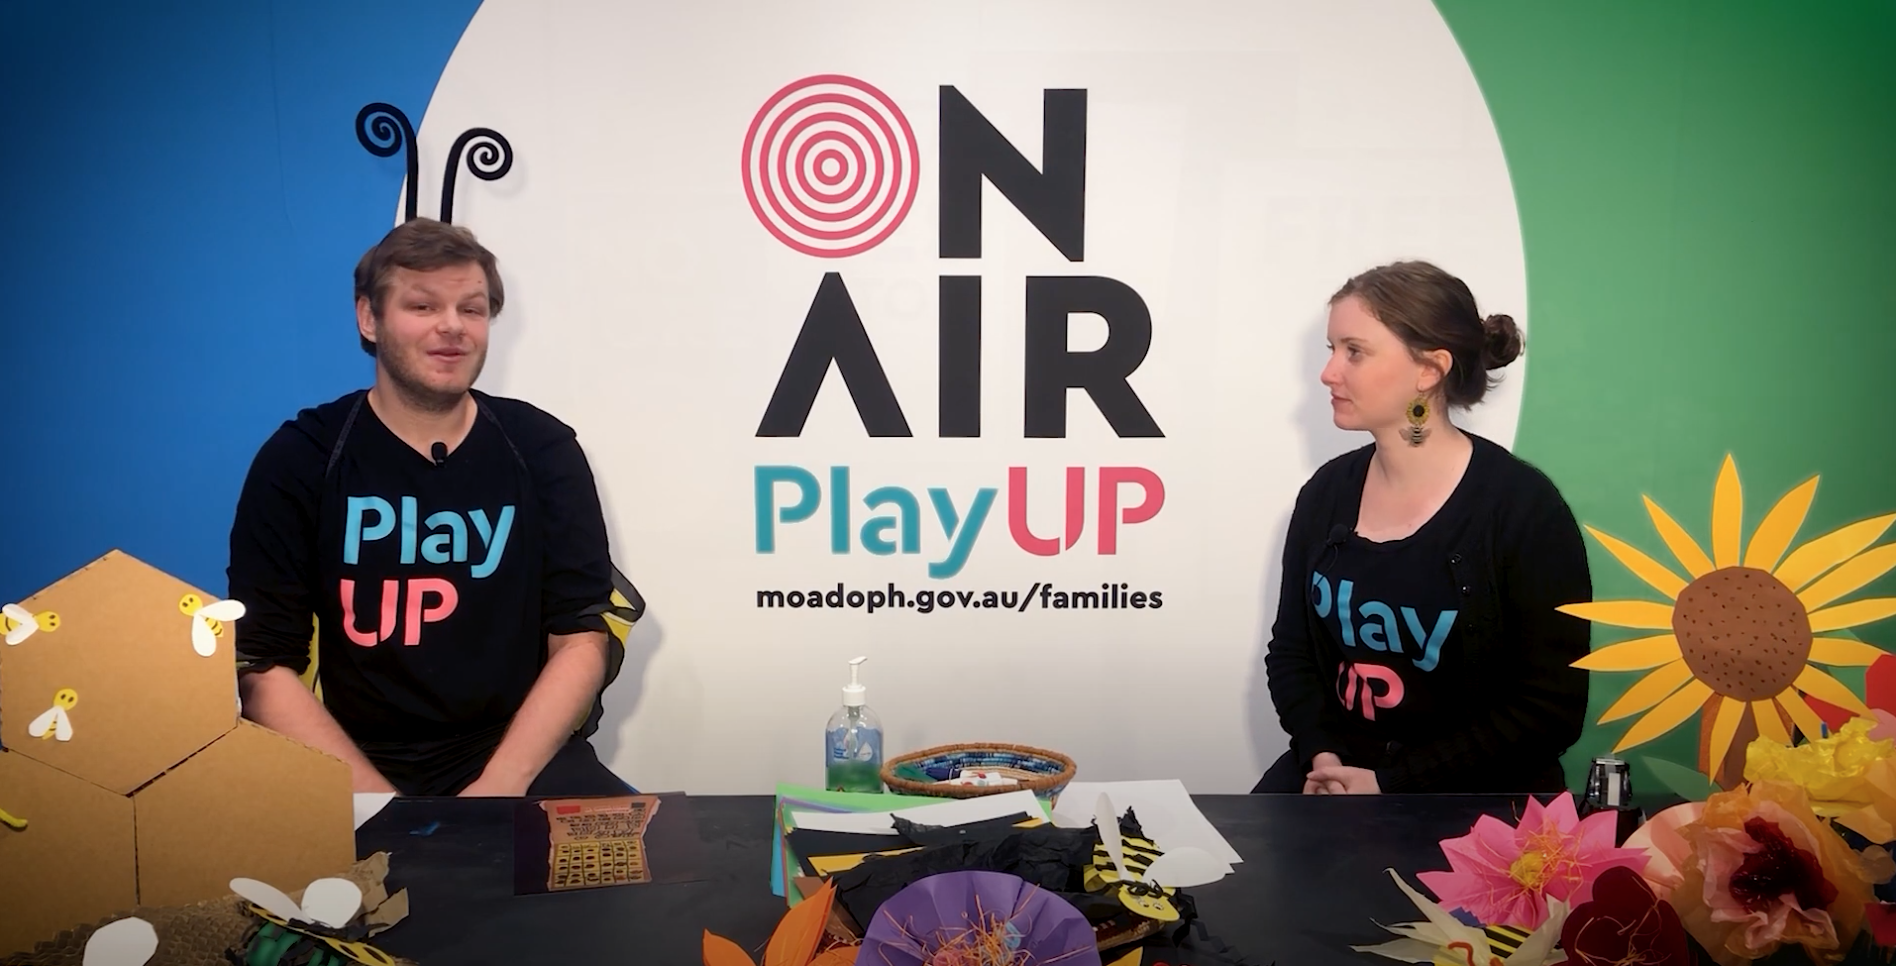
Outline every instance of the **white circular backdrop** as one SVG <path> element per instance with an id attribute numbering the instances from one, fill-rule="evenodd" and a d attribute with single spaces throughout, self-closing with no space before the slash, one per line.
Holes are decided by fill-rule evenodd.
<path id="1" fill-rule="evenodd" d="M 980 740 L 1041 744 L 1075 756 L 1083 779 L 1182 778 L 1194 792 L 1244 791 L 1285 745 L 1261 674 L 1285 526 L 1296 491 L 1320 461 L 1368 441 L 1333 429 L 1318 377 L 1327 297 L 1352 273 L 1396 258 L 1425 257 L 1466 278 L 1487 311 L 1526 316 L 1520 231 L 1502 150 L 1478 87 L 1449 30 L 1427 0 L 883 3 L 646 5 L 485 0 L 455 51 L 420 125 L 422 198 L 434 197 L 448 145 L 471 126 L 501 130 L 517 152 L 511 173 L 491 184 L 462 173 L 453 215 L 499 254 L 508 293 L 481 388 L 531 401 L 576 427 L 596 472 L 618 562 L 650 601 L 596 742 L 607 761 L 638 787 L 716 793 L 769 791 L 777 781 L 821 782 L 820 734 L 857 653 L 891 754 L 944 742 Z M 1070 263 L 991 185 L 984 188 L 983 258 L 938 257 L 939 88 L 953 85 L 1030 163 L 1041 164 L 1043 89 L 1087 91 L 1085 261 Z M 1024 278 L 1098 274 L 1131 286 L 1151 309 L 1152 347 L 1130 382 L 1164 437 L 1119 439 L 1084 392 L 1069 392 L 1067 438 L 1023 438 Z M 789 188 L 848 189 L 882 160 L 909 210 L 878 244 L 840 258 L 796 248 L 758 216 L 746 191 L 746 137 L 759 113 L 786 85 L 830 74 L 881 92 L 914 132 L 913 156 L 882 103 L 844 109 L 859 136 L 788 155 Z M 870 439 L 833 369 L 799 438 L 754 435 L 824 273 L 841 273 L 914 437 Z M 1026 591 L 1033 586 L 1163 592 L 1161 610 L 760 609 L 759 589 L 831 589 Z M 983 277 L 981 437 L 936 439 L 939 275 Z M 876 514 L 862 500 L 875 487 L 904 486 L 920 501 L 921 553 L 830 552 L 831 466 L 850 467 L 851 534 Z M 1164 480 L 1164 508 L 1149 521 L 1118 527 L 1116 554 L 1098 553 L 1099 467 L 1144 467 Z M 756 467 L 801 466 L 825 486 L 816 515 L 776 526 L 775 553 L 757 552 Z M 1065 468 L 1086 468 L 1085 533 L 1056 557 L 1027 554 L 1009 535 L 1008 467 L 1028 468 L 1028 526 L 1041 537 L 1062 535 Z M 939 581 L 927 573 L 950 546 L 926 491 L 944 487 L 963 513 L 979 487 L 998 491 L 962 570 Z M 1511 446 L 1524 372 L 1521 363 L 1465 425 Z M 827 200 L 806 195 L 802 222 L 846 230 L 874 218 L 834 219 L 863 196 Z M 1074 318 L 1070 349 L 1098 348 L 1107 327 L 1086 316 Z"/>

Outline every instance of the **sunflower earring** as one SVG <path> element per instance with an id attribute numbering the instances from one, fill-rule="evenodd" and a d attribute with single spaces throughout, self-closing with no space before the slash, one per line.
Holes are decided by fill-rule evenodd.
<path id="1" fill-rule="evenodd" d="M 1431 410 L 1425 397 L 1417 395 L 1407 409 L 1406 414 L 1409 425 L 1401 430 L 1402 437 L 1412 446 L 1420 446 L 1431 432 L 1426 425 Z"/>

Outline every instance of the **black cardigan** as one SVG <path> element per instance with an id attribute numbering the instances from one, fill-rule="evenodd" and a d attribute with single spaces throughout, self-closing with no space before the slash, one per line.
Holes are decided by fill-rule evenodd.
<path id="1" fill-rule="evenodd" d="M 1300 491 L 1288 530 L 1278 611 L 1265 661 L 1270 693 L 1297 759 L 1307 772 L 1316 753 L 1334 752 L 1348 765 L 1374 769 L 1383 792 L 1552 792 L 1563 786 L 1558 758 L 1578 739 L 1586 712 L 1588 675 L 1570 664 L 1589 653 L 1590 623 L 1558 612 L 1556 607 L 1593 598 L 1585 546 L 1574 516 L 1554 484 L 1544 474 L 1491 441 L 1468 433 L 1475 448 L 1461 485 L 1475 490 L 1451 502 L 1459 519 L 1444 519 L 1454 551 L 1441 562 L 1444 578 L 1460 588 L 1466 603 L 1462 645 L 1471 659 L 1460 676 L 1439 682 L 1450 714 L 1401 743 L 1368 740 L 1342 707 L 1328 672 L 1343 655 L 1315 629 L 1308 590 L 1319 557 L 1334 533 L 1354 529 L 1374 444 L 1336 458 L 1318 470 Z"/>

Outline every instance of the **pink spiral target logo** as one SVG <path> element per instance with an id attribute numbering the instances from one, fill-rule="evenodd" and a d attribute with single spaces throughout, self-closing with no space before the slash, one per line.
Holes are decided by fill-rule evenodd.
<path id="1" fill-rule="evenodd" d="M 851 77 L 829 74 L 802 78 L 777 91 L 754 117 L 744 142 L 743 173 L 746 195 L 757 218 L 776 238 L 797 251 L 820 257 L 843 258 L 871 249 L 891 235 L 909 212 L 916 192 L 918 155 L 914 133 L 897 105 L 873 85 Z"/>

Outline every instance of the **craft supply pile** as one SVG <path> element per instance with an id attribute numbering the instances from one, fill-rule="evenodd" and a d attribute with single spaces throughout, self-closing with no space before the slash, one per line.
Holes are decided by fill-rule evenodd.
<path id="1" fill-rule="evenodd" d="M 1200 921 L 1190 890 L 1229 876 L 1240 859 L 1175 782 L 1073 783 L 1042 797 L 1024 789 L 954 798 L 892 794 L 863 794 L 779 786 L 771 888 L 791 906 L 772 943 L 794 942 L 787 963 L 1020 964 L 1109 962 L 1116 966 L 1165 961 L 1164 951 L 1193 950 L 1194 962 L 1249 963 L 1216 936 L 1215 925 Z M 724 937 L 706 935 L 706 966 L 746 964 Z M 971 786 L 944 781 L 943 793 L 963 796 Z M 1162 818 L 1163 827 L 1143 825 L 1140 810 Z"/>

